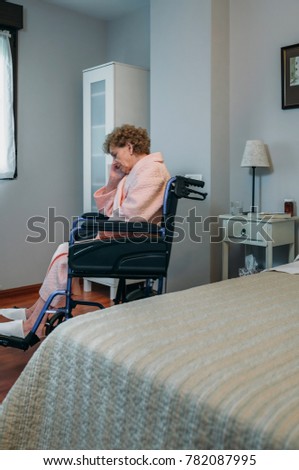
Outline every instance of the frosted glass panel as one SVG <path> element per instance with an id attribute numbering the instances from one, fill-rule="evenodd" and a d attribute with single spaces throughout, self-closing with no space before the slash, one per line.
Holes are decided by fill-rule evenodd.
<path id="1" fill-rule="evenodd" d="M 106 84 L 105 80 L 98 80 L 100 81 L 93 82 L 91 85 L 91 93 L 97 95 L 97 94 L 101 94 L 105 93 L 105 84 Z"/>
<path id="2" fill-rule="evenodd" d="M 106 165 L 105 156 L 103 155 L 104 156 L 92 157 L 91 162 L 92 182 L 93 185 L 97 185 L 95 189 L 97 189 L 105 184 L 105 167 Z"/>
<path id="3" fill-rule="evenodd" d="M 91 154 L 94 155 L 102 155 L 103 153 L 103 148 L 102 150 L 104 140 L 105 138 L 105 126 L 103 125 L 99 125 L 97 126 L 92 126 L 91 131 Z"/>
<path id="4" fill-rule="evenodd" d="M 105 185 L 105 165 L 106 165 L 104 153 L 102 156 L 92 157 L 91 160 L 92 185 L 91 188 L 91 197 L 92 203 L 94 202 L 93 197 L 95 191 L 101 187 Z"/>
<path id="5" fill-rule="evenodd" d="M 105 130 L 106 126 L 105 119 L 105 103 L 106 83 L 104 79 L 91 84 L 91 130 L 90 128 L 91 136 L 91 202 L 92 210 L 95 210 L 93 195 L 95 191 L 104 185 L 106 176 L 105 169 L 105 156 L 102 149 L 105 136 Z"/>
<path id="6" fill-rule="evenodd" d="M 91 121 L 92 125 L 101 125 L 105 124 L 105 80 L 100 80 L 102 81 L 95 82 L 91 84 Z"/>

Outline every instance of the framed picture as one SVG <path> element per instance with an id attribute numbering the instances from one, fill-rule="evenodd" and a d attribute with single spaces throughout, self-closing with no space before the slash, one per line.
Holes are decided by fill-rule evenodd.
<path id="1" fill-rule="evenodd" d="M 281 74 L 282 96 L 282 109 L 297 108 L 299 107 L 299 44 L 292 45 L 281 48 Z"/>

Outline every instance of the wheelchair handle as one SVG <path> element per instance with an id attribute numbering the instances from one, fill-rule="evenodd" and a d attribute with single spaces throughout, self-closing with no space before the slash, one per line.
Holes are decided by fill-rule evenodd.
<path id="1" fill-rule="evenodd" d="M 205 183 L 203 180 L 198 180 L 187 177 L 183 177 L 179 176 L 178 179 L 184 178 L 186 182 L 186 184 L 194 186 L 203 187 L 204 187 Z"/>
<path id="2" fill-rule="evenodd" d="M 181 176 L 176 176 L 174 179 L 174 185 L 175 183 L 174 189 L 175 195 L 179 198 L 183 198 L 195 200 L 205 200 L 207 196 L 207 192 L 198 191 L 189 187 L 189 186 L 204 187 L 205 182 L 201 180 L 197 180 Z M 191 194 L 195 194 L 198 196 L 191 196 Z"/>

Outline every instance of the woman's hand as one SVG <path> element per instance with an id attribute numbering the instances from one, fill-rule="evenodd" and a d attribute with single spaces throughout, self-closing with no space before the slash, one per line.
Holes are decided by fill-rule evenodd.
<path id="1" fill-rule="evenodd" d="M 111 191 L 115 189 L 122 178 L 124 177 L 125 173 L 122 172 L 122 171 L 116 162 L 113 162 L 110 169 L 110 173 L 108 182 L 106 186 L 107 191 Z"/>

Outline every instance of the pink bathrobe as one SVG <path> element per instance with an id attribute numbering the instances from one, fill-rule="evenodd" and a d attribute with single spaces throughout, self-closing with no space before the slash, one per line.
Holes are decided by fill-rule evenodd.
<path id="1" fill-rule="evenodd" d="M 130 173 L 122 178 L 116 188 L 108 193 L 104 193 L 104 188 L 97 190 L 94 195 L 95 200 L 98 210 L 110 218 L 128 221 L 142 220 L 157 223 L 161 220 L 163 198 L 166 184 L 170 177 L 163 160 L 161 153 L 154 153 L 148 155 L 137 162 L 132 169 Z M 64 290 L 66 286 L 68 263 L 68 243 L 62 243 L 57 249 L 53 256 L 44 281 L 39 292 L 41 298 L 45 301 L 51 293 L 57 290 Z M 61 301 L 58 295 L 53 301 L 51 305 L 55 306 Z"/>

